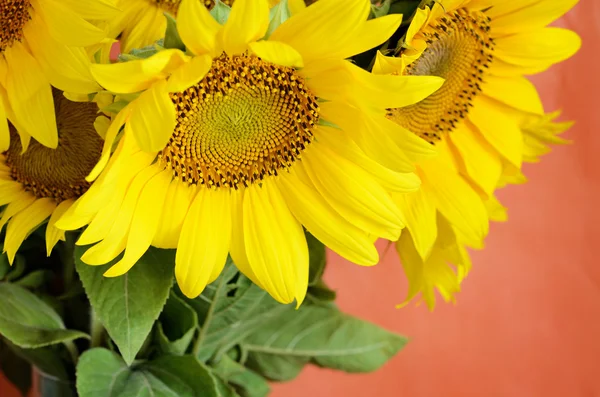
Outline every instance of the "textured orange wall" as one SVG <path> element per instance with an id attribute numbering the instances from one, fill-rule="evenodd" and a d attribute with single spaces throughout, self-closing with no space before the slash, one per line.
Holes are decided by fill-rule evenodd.
<path id="1" fill-rule="evenodd" d="M 580 4 L 558 23 L 583 35 L 584 47 L 575 58 L 534 79 L 541 91 L 547 110 L 564 109 L 564 119 L 577 120 L 577 125 L 567 135 L 576 144 L 558 148 L 541 163 L 525 168 L 530 181 L 527 185 L 511 187 L 501 192 L 500 197 L 510 208 L 510 223 L 493 225 L 485 250 L 473 254 L 475 269 L 466 281 L 456 306 L 440 305 L 433 314 L 423 306 L 394 310 L 394 305 L 403 299 L 406 288 L 400 266 L 391 250 L 381 264 L 371 269 L 356 267 L 331 254 L 327 280 L 338 290 L 340 306 L 347 311 L 409 336 L 412 340 L 405 350 L 378 372 L 365 375 L 350 375 L 312 368 L 306 369 L 296 381 L 274 387 L 273 397 L 431 397 L 435 396 L 452 397 L 592 397 L 600 395 L 600 259 L 594 253 L 600 243 L 600 114 L 597 95 L 600 91 L 600 0 L 581 0 Z M 12 393 L 0 378 L 0 396 L 13 397 Z"/>

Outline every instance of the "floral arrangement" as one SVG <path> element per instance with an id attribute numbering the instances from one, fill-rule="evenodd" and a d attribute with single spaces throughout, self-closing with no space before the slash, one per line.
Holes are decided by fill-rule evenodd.
<path id="1" fill-rule="evenodd" d="M 334 293 L 323 280 L 326 247 L 359 266 L 377 265 L 376 239 L 393 241 L 410 285 L 407 296 L 394 303 L 400 307 L 416 300 L 434 309 L 437 296 L 452 303 L 472 267 L 468 249 L 482 249 L 490 221 L 506 221 L 506 210 L 494 194 L 499 187 L 526 182 L 521 164 L 538 161 L 572 124 L 556 121 L 560 112 L 547 113 L 527 75 L 538 73 L 574 55 L 581 41 L 573 31 L 547 26 L 572 8 L 578 0 L 317 0 L 0 0 L 0 261 L 0 366 L 5 376 L 26 395 L 34 384 L 40 396 L 187 396 L 256 397 L 269 395 L 269 381 L 290 381 L 308 364 L 350 372 L 374 371 L 402 349 L 407 339 L 338 310 Z"/>

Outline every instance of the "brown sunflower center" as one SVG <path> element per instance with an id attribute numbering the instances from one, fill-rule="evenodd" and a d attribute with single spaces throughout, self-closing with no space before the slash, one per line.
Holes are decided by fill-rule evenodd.
<path id="1" fill-rule="evenodd" d="M 469 10 L 462 8 L 447 14 L 425 28 L 419 34 L 429 45 L 420 58 L 407 68 L 406 74 L 437 76 L 445 78 L 445 82 L 439 90 L 421 102 L 408 107 L 389 110 L 388 117 L 417 134 L 432 144 L 442 139 L 444 133 L 452 131 L 468 113 L 474 98 L 481 90 L 480 85 L 483 81 L 485 71 L 493 60 L 493 40 L 490 36 L 490 19 L 482 12 Z"/>
<path id="2" fill-rule="evenodd" d="M 18 135 L 14 127 L 10 125 L 11 141 L 9 149 L 5 152 L 6 162 L 11 171 L 11 177 L 38 198 L 50 197 L 60 201 L 79 197 L 90 187 L 85 178 L 97 163 L 100 157 L 103 141 L 95 130 L 94 123 L 98 115 L 98 106 L 94 103 L 78 103 L 67 100 L 60 91 L 53 88 L 53 92 L 59 140 L 57 149 L 50 149 L 32 140 L 26 152 L 22 154 L 22 146 Z"/>
<path id="3" fill-rule="evenodd" d="M 149 0 L 162 9 L 175 15 L 176 15 L 178 9 L 181 2 L 181 0 Z M 202 0 L 206 8 L 210 10 L 215 6 L 217 0 Z M 221 0 L 221 2 L 229 6 L 231 6 L 234 0 Z"/>
<path id="4" fill-rule="evenodd" d="M 231 57 L 223 55 L 213 61 L 212 67 L 204 79 L 189 89 L 171 96 L 178 112 L 176 128 L 166 148 L 159 153 L 159 160 L 172 169 L 174 177 L 190 184 L 206 184 L 210 186 L 236 188 L 258 182 L 268 175 L 277 175 L 278 171 L 290 166 L 313 139 L 313 130 L 319 119 L 319 109 L 316 97 L 308 90 L 304 81 L 293 68 L 275 65 L 254 56 L 243 55 Z"/>
<path id="5" fill-rule="evenodd" d="M 16 41 L 20 41 L 23 36 L 23 27 L 31 18 L 29 12 L 31 5 L 29 0 L 0 0 L 0 53 L 10 46 Z"/>

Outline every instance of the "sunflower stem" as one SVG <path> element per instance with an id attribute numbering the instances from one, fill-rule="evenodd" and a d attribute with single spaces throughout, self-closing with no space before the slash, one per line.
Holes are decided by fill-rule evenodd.
<path id="1" fill-rule="evenodd" d="M 96 313 L 92 307 L 90 318 L 90 331 L 91 337 L 90 348 L 98 347 L 101 346 L 104 333 L 104 328 L 98 317 Z"/>

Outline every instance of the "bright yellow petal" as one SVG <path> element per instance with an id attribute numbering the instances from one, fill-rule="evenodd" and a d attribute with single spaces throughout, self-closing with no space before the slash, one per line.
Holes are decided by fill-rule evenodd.
<path id="1" fill-rule="evenodd" d="M 513 77 L 500 77 L 489 75 L 484 78 L 483 93 L 487 96 L 497 100 L 517 109 L 536 114 L 544 114 L 544 109 L 535 86 L 526 78 L 521 76 Z"/>
<path id="2" fill-rule="evenodd" d="M 0 206 L 3 206 L 12 202 L 20 196 L 23 189 L 22 185 L 16 181 L 8 180 L 0 180 Z"/>
<path id="3" fill-rule="evenodd" d="M 193 198 L 196 196 L 196 187 L 187 185 L 178 180 L 173 180 L 169 186 L 164 206 L 164 212 L 162 217 L 152 244 L 158 248 L 173 249 L 177 247 L 183 224 L 187 213 L 192 203 Z"/>
<path id="4" fill-rule="evenodd" d="M 177 116 L 175 106 L 171 99 L 167 90 L 167 81 L 161 80 L 142 93 L 135 102 L 135 106 L 125 129 L 130 129 L 137 141 L 141 149 L 147 152 L 157 152 L 164 149 L 175 129 Z"/>
<path id="5" fill-rule="evenodd" d="M 249 44 L 263 37 L 267 30 L 269 23 L 269 6 L 267 0 L 236 0 L 233 5 L 228 19 L 221 32 L 221 38 L 224 51 L 229 55 L 235 55 L 240 54 L 247 50 Z"/>
<path id="6" fill-rule="evenodd" d="M 84 2 L 80 0 L 56 0 L 77 13 L 83 18 L 90 20 L 108 20 L 112 18 L 118 17 L 121 10 L 115 6 L 115 0 L 100 0 L 86 1 Z"/>
<path id="7" fill-rule="evenodd" d="M 373 235 L 393 240 L 397 239 L 404 224 L 400 212 L 393 202 L 388 192 L 380 185 L 365 171 L 328 148 L 315 142 L 313 147 L 305 151 L 302 161 L 310 178 L 319 192 L 334 209 L 351 223 Z"/>
<path id="8" fill-rule="evenodd" d="M 569 58 L 577 52 L 581 46 L 581 39 L 575 32 L 565 29 L 551 27 L 501 38 L 497 40 L 494 52 L 494 56 L 507 63 L 521 69 L 521 74 L 532 74 L 542 72 L 552 65 L 565 60 Z M 495 70 L 498 66 L 494 65 Z"/>
<path id="9" fill-rule="evenodd" d="M 448 135 L 450 140 L 451 146 L 455 147 L 460 157 L 459 163 L 464 167 L 464 176 L 472 180 L 488 196 L 492 194 L 496 188 L 499 179 L 502 172 L 502 162 L 494 148 L 478 133 L 473 131 L 472 125 L 468 121 L 462 123 L 453 131 Z"/>
<path id="10" fill-rule="evenodd" d="M 486 209 L 480 197 L 462 177 L 452 172 L 453 168 L 443 156 L 426 162 L 421 165 L 423 172 L 422 176 L 423 187 L 433 199 L 439 211 L 450 222 L 460 235 L 462 240 L 470 246 L 476 248 L 481 247 L 484 238 L 487 234 L 489 225 Z"/>
<path id="11" fill-rule="evenodd" d="M 71 46 L 84 47 L 99 43 L 106 37 L 105 32 L 84 19 L 66 4 L 61 1 L 53 0 L 32 0 L 33 8 L 42 15 L 47 24 L 49 33 L 58 41 Z"/>
<path id="12" fill-rule="evenodd" d="M 21 211 L 14 216 L 9 223 L 6 232 L 6 236 L 4 244 L 4 250 L 7 254 L 10 263 L 12 264 L 17 251 L 20 246 L 30 233 L 33 231 L 50 216 L 56 207 L 56 202 L 50 198 L 43 198 L 37 200 L 30 205 L 26 211 Z"/>
<path id="13" fill-rule="evenodd" d="M 273 183 L 263 182 L 262 186 L 253 185 L 245 189 L 245 194 L 243 206 L 243 223 L 246 253 L 253 272 L 263 286 L 277 301 L 287 304 L 296 300 L 298 307 L 302 302 L 307 292 L 309 263 L 307 243 L 300 223 L 293 217 L 277 187 Z"/>
<path id="14" fill-rule="evenodd" d="M 520 168 L 522 161 L 522 154 L 523 140 L 521 131 L 515 121 L 505 114 L 495 105 L 494 100 L 486 98 L 483 96 L 477 96 L 473 102 L 474 107 L 470 109 L 469 118 L 489 143 L 507 160 L 517 168 Z"/>
<path id="15" fill-rule="evenodd" d="M 261 41 L 257 42 L 249 43 L 250 50 L 256 55 L 266 61 L 274 63 L 279 65 L 300 68 L 304 66 L 301 54 L 292 47 L 282 42 L 270 41 Z"/>
<path id="16" fill-rule="evenodd" d="M 343 45 L 355 39 L 357 31 L 365 24 L 369 13 L 370 3 L 366 0 L 349 0 L 343 1 L 321 0 L 302 10 L 279 26 L 271 35 L 270 40 L 280 41 L 288 44 L 297 50 L 303 57 L 306 63 L 316 59 L 332 57 L 344 58 Z"/>
<path id="17" fill-rule="evenodd" d="M 283 174 L 277 181 L 280 190 L 293 214 L 306 228 L 312 234 L 329 248 L 348 260 L 360 265 L 367 266 L 375 265 L 379 259 L 378 253 L 370 236 L 365 232 L 350 223 L 330 206 L 316 190 L 313 186 L 308 186 L 309 180 L 299 178 L 293 170 L 288 174 Z"/>
<path id="18" fill-rule="evenodd" d="M 198 192 L 189 210 L 183 225 L 177 249 L 175 272 L 178 284 L 184 294 L 190 298 L 195 298 L 204 290 L 214 272 L 222 270 L 226 262 L 231 240 L 231 216 L 230 193 L 228 189 L 213 189 L 201 187 Z"/>
<path id="19" fill-rule="evenodd" d="M 115 277 L 125 274 L 144 254 L 150 246 L 156 232 L 161 216 L 162 218 L 165 199 L 172 176 L 172 170 L 165 170 L 156 175 L 144 186 L 135 209 L 127 239 L 127 244 L 122 259 L 105 272 L 103 276 L 110 277 Z"/>
<path id="20" fill-rule="evenodd" d="M 170 92 L 180 92 L 194 85 L 204 78 L 206 74 L 210 69 L 212 62 L 212 58 L 208 55 L 195 56 L 187 63 L 175 70 L 170 77 L 166 89 Z"/>
<path id="21" fill-rule="evenodd" d="M 132 21 L 127 25 L 122 34 L 121 39 L 122 47 L 121 52 L 128 53 L 137 48 L 142 48 L 153 44 L 158 40 L 164 37 L 167 25 L 163 9 L 151 6 L 146 3 L 141 11 L 139 11 L 141 15 L 137 21 Z"/>
<path id="22" fill-rule="evenodd" d="M 53 249 L 56 244 L 60 241 L 65 241 L 65 232 L 55 227 L 56 222 L 66 211 L 73 203 L 73 200 L 69 199 L 61 202 L 52 213 L 46 227 L 46 248 L 47 256 L 50 256 Z"/>
<path id="23" fill-rule="evenodd" d="M 134 93 L 147 89 L 157 81 L 165 78 L 172 72 L 185 63 L 189 61 L 189 57 L 184 54 L 179 50 L 175 49 L 168 49 L 160 51 L 156 54 L 148 58 L 144 59 L 105 65 L 101 64 L 93 64 L 91 67 L 91 72 L 95 79 L 106 89 L 115 93 Z"/>
<path id="24" fill-rule="evenodd" d="M 485 201 L 485 205 L 490 219 L 495 222 L 504 222 L 508 220 L 507 208 L 503 206 L 495 196 L 491 196 L 488 200 Z"/>
<path id="25" fill-rule="evenodd" d="M 8 150 L 10 145 L 10 136 L 7 116 L 1 95 L 0 97 L 0 153 Z"/>
<path id="26" fill-rule="evenodd" d="M 534 2 L 530 4 L 526 4 L 522 1 L 514 1 L 511 3 L 515 6 L 514 10 L 492 18 L 491 26 L 494 37 L 501 36 L 505 36 L 544 27 L 557 19 L 577 4 L 579 0 L 544 0 Z M 507 1 L 507 6 L 510 6 L 511 1 Z"/>
<path id="27" fill-rule="evenodd" d="M 20 42 L 16 42 L 3 52 L 9 65 L 6 89 L 11 106 L 15 116 L 20 125 L 24 128 L 26 133 L 45 146 L 52 148 L 56 148 L 58 144 L 58 135 L 51 87 L 36 61 Z"/>
<path id="28" fill-rule="evenodd" d="M 91 62 L 84 48 L 68 46 L 54 39 L 48 35 L 44 28 L 43 21 L 39 20 L 38 24 L 31 23 L 26 25 L 24 29 L 24 34 L 28 45 L 37 61 L 43 69 L 49 80 L 53 85 L 61 90 L 73 93 L 87 94 L 93 92 L 99 91 L 100 87 L 95 81 L 90 71 Z"/>
<path id="29" fill-rule="evenodd" d="M 406 225 L 413 239 L 415 248 L 421 258 L 426 259 L 429 255 L 434 244 L 437 238 L 437 210 L 432 198 L 428 196 L 426 189 L 420 189 L 419 191 L 407 194 L 394 194 L 393 197 L 405 217 Z"/>
<path id="30" fill-rule="evenodd" d="M 355 37 L 343 49 L 342 58 L 348 58 L 357 54 L 360 54 L 382 44 L 392 36 L 397 30 L 402 22 L 402 14 L 391 14 L 370 20 L 365 23 L 362 23 L 360 28 L 356 33 Z"/>
<path id="31" fill-rule="evenodd" d="M 6 207 L 2 212 L 2 216 L 0 219 L 0 232 L 5 224 L 15 215 L 21 211 L 24 210 L 36 200 L 36 197 L 30 193 L 22 189 Z M 4 189 L 4 186 L 1 186 L 0 188 Z"/>
<path id="32" fill-rule="evenodd" d="M 90 265 L 102 265 L 109 262 L 115 258 L 125 249 L 133 215 L 138 204 L 139 197 L 145 185 L 157 174 L 162 171 L 159 166 L 152 166 L 146 168 L 135 177 L 128 188 L 127 192 L 118 212 L 115 217 L 115 221 L 105 239 L 99 243 L 93 246 L 82 255 L 81 260 Z M 78 240 L 77 245 L 81 244 Z"/>
<path id="33" fill-rule="evenodd" d="M 177 27 L 179 34 L 187 49 L 196 55 L 208 54 L 214 57 L 219 55 L 220 51 L 217 42 L 217 37 L 218 33 L 221 29 L 221 25 L 212 17 L 202 2 L 195 0 L 182 0 L 179 9 L 177 20 Z"/>

